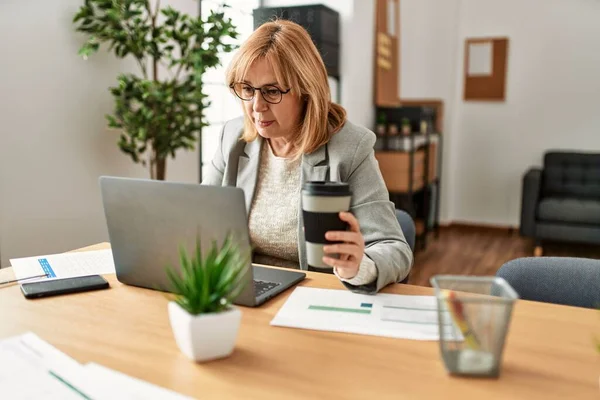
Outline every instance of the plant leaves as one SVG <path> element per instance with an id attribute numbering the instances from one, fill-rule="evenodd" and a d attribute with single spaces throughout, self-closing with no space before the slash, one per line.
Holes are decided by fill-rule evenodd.
<path id="1" fill-rule="evenodd" d="M 84 0 L 84 4 L 77 10 L 73 17 L 74 30 L 84 34 L 86 41 L 77 52 L 84 60 L 99 51 L 101 43 L 118 58 L 134 58 L 139 67 L 140 74 L 123 74 L 118 76 L 116 86 L 109 89 L 114 99 L 114 110 L 108 119 L 108 127 L 121 130 L 118 142 L 119 148 L 135 162 L 144 162 L 144 152 L 150 148 L 154 157 L 152 161 L 174 157 L 179 149 L 192 149 L 199 138 L 203 127 L 208 125 L 204 111 L 208 104 L 206 95 L 203 91 L 202 76 L 209 69 L 219 65 L 221 54 L 232 51 L 237 46 L 232 42 L 238 36 L 236 28 L 222 11 L 214 11 L 202 18 L 183 13 L 170 6 L 163 7 L 160 11 L 162 18 L 153 19 L 148 0 Z M 169 73 L 159 75 L 155 67 L 161 65 L 171 66 Z"/>
<path id="2" fill-rule="evenodd" d="M 183 246 L 179 246 L 180 273 L 176 273 L 173 268 L 167 267 L 166 273 L 173 290 L 178 294 L 175 301 L 185 310 L 193 315 L 204 313 L 219 312 L 227 309 L 245 286 L 245 275 L 248 271 L 250 263 L 249 253 L 245 252 L 229 234 L 220 246 L 213 240 L 208 251 L 204 256 L 201 247 L 201 240 L 197 238 L 194 251 L 191 256 L 187 252 Z"/>

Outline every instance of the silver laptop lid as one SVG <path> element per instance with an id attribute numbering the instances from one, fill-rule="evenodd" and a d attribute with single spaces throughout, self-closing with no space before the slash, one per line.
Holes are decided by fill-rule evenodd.
<path id="1" fill-rule="evenodd" d="M 118 280 L 123 283 L 152 289 L 169 290 L 170 284 L 165 271 L 167 265 L 179 269 L 179 247 L 183 246 L 191 253 L 195 249 L 196 237 L 200 236 L 202 249 L 205 253 L 215 239 L 221 245 L 227 234 L 232 232 L 244 251 L 250 251 L 250 245 L 243 191 L 239 188 L 207 186 L 194 184 L 116 177 L 102 176 L 99 180 L 107 226 Z M 252 268 L 248 269 L 246 289 L 241 297 L 245 297 L 244 302 L 252 302 L 254 298 L 252 279 Z"/>

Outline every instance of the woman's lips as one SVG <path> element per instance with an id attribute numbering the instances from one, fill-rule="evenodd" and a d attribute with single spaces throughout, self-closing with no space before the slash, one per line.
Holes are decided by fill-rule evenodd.
<path id="1" fill-rule="evenodd" d="M 274 121 L 258 121 L 258 123 L 259 127 L 264 128 L 265 128 L 271 125 Z"/>

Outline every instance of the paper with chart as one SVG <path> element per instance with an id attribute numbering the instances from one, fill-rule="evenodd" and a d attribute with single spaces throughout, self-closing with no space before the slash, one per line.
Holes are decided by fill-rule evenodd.
<path id="1" fill-rule="evenodd" d="M 86 398 L 84 394 L 62 377 L 81 367 L 77 362 L 42 340 L 33 333 L 29 333 L 0 341 L 0 385 L 2 396 L 12 399 L 65 399 L 65 400 Z"/>
<path id="2" fill-rule="evenodd" d="M 58 399 L 131 400 L 157 398 L 168 400 L 182 400 L 190 398 L 150 383 L 129 376 L 94 363 L 82 365 L 29 331 L 28 333 L 0 341 L 0 398 L 17 399 L 40 399 L 51 400 Z"/>
<path id="3" fill-rule="evenodd" d="M 362 295 L 345 290 L 335 290 L 301 287 L 297 287 L 271 322 L 270 325 L 297 328 L 341 332 L 418 340 L 439 340 L 437 305 L 436 298 L 432 296 L 417 296 L 388 294 Z M 443 312 L 444 326 L 451 326 L 451 320 L 448 312 Z"/>
<path id="4" fill-rule="evenodd" d="M 27 282 L 32 282 L 38 280 L 57 278 L 66 278 L 99 274 L 108 274 L 115 273 L 115 268 L 111 249 L 103 250 L 65 253 L 13 259 L 10 260 L 16 278 L 20 280 L 26 279 L 30 277 L 46 274 L 47 277 L 43 277 L 36 279 L 28 279 Z"/>

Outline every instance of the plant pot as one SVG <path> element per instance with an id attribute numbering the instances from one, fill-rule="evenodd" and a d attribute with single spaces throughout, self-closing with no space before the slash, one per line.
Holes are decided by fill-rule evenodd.
<path id="1" fill-rule="evenodd" d="M 402 131 L 403 135 L 407 136 L 411 134 L 411 126 L 409 125 L 403 125 L 402 127 Z"/>
<path id="2" fill-rule="evenodd" d="M 194 361 L 201 362 L 227 357 L 233 352 L 238 333 L 241 320 L 241 311 L 237 308 L 232 306 L 229 310 L 218 313 L 191 315 L 172 300 L 168 305 L 168 309 L 170 321 L 175 340 L 181 352 Z"/>

